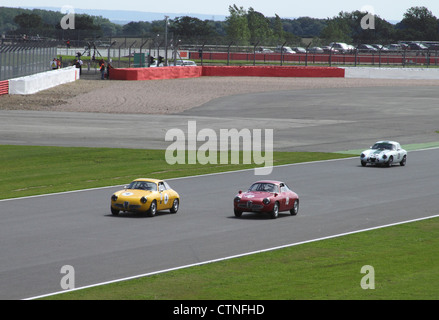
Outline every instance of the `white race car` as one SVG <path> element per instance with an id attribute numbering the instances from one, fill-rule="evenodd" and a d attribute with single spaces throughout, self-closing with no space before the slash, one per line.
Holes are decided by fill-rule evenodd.
<path id="1" fill-rule="evenodd" d="M 369 149 L 362 152 L 360 156 L 361 165 L 366 166 L 369 162 L 369 164 L 380 165 L 384 165 L 390 167 L 394 163 L 398 163 L 402 166 L 406 166 L 407 156 L 407 151 L 401 148 L 400 143 L 393 141 L 378 141 Z"/>

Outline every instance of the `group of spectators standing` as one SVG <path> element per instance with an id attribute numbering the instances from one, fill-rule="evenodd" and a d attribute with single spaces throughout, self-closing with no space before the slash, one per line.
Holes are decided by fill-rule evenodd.
<path id="1" fill-rule="evenodd" d="M 113 67 L 111 61 L 111 59 L 106 65 L 104 59 L 100 59 L 98 62 L 100 72 L 102 80 L 109 79 L 110 75 L 110 70 L 114 68 Z M 80 58 L 79 55 L 77 58 L 73 60 L 72 65 L 79 69 L 80 73 L 81 76 L 82 73 L 82 68 L 83 62 Z M 60 59 L 56 58 L 55 58 L 51 61 L 50 65 L 53 70 L 61 68 L 61 63 Z"/>
<path id="2" fill-rule="evenodd" d="M 105 62 L 104 59 L 100 59 L 98 63 L 99 64 L 99 68 L 101 75 L 101 79 L 104 80 L 105 80 L 105 78 L 109 79 L 110 75 L 110 71 L 113 67 L 111 63 L 111 58 L 107 64 L 107 66 L 105 66 Z"/>
<path id="3" fill-rule="evenodd" d="M 50 65 L 52 69 L 57 69 L 61 68 L 61 63 L 60 59 L 56 58 L 55 58 L 51 61 L 51 65 Z"/>

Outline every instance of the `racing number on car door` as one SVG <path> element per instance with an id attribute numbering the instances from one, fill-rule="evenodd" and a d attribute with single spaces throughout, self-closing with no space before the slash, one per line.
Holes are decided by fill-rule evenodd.
<path id="1" fill-rule="evenodd" d="M 284 185 L 281 185 L 280 190 L 280 196 L 282 200 L 281 202 L 281 206 L 280 210 L 287 210 L 288 206 L 289 206 L 290 200 L 289 195 Z"/>
<path id="2" fill-rule="evenodd" d="M 166 209 L 170 207 L 169 190 L 167 190 L 163 183 L 160 182 L 159 185 L 160 200 L 158 204 L 158 210 Z"/>

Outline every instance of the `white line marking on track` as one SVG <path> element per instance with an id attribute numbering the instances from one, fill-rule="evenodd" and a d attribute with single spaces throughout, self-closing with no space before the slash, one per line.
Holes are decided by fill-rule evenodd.
<path id="1" fill-rule="evenodd" d="M 23 300 L 32 300 L 51 296 L 59 294 L 71 292 L 119 282 L 131 280 L 154 275 L 188 268 L 232 259 L 246 256 L 261 253 L 277 250 L 309 243 L 331 239 L 353 234 L 389 227 L 419 221 L 435 218 L 439 217 L 439 214 L 427 217 L 419 218 L 375 227 L 328 236 L 279 246 L 240 254 L 191 264 L 157 271 L 134 276 L 113 280 L 96 284 L 80 287 L 74 289 L 61 291 L 28 298 Z"/>
<path id="2" fill-rule="evenodd" d="M 104 285 L 119 282 L 135 279 L 168 272 L 191 267 L 198 266 L 245 256 L 260 253 L 286 248 L 303 244 L 315 242 L 344 236 L 393 226 L 439 217 L 439 215 L 435 215 L 426 217 L 389 224 L 360 230 L 343 233 L 335 235 L 298 242 L 270 248 L 240 254 L 211 260 L 162 270 L 144 274 L 123 278 L 100 283 L 86 286 L 79 287 L 74 289 L 61 291 L 28 298 L 23 300 L 32 300 L 46 297 L 64 293 L 71 292 Z M 115 186 L 110 186 L 79 190 L 55 193 L 25 197 L 0 200 L 0 202 L 16 200 L 26 198 L 31 198 L 40 197 L 63 194 L 110 188 L 121 186 L 117 185 Z M 356 159 L 358 157 L 350 157 L 348 158 L 333 159 L 290 164 L 280 165 L 275 167 L 281 167 L 313 164 L 318 163 L 339 161 Z M 209 176 L 254 170 L 254 168 L 240 170 L 223 172 L 192 176 L 167 179 L 168 181 Z M 413 150 L 410 152 L 419 151 L 428 151 L 434 149 L 439 149 L 439 148 L 430 148 L 417 150 Z"/>

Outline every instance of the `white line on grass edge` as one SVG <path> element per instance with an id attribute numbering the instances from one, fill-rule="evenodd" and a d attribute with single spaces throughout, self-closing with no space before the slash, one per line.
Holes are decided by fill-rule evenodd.
<path id="1" fill-rule="evenodd" d="M 28 298 L 22 300 L 32 300 L 51 296 L 96 287 L 140 278 L 159 274 L 188 268 L 232 259 L 246 256 L 261 253 L 277 250 L 314 242 L 331 239 L 353 234 L 394 226 L 435 218 L 439 216 L 439 214 L 436 215 L 399 222 L 369 228 L 323 237 L 280 246 L 240 254 L 191 264 L 148 273 L 114 280 L 76 288 L 68 290 L 60 291 L 43 295 Z"/>
<path id="2" fill-rule="evenodd" d="M 393 226 L 439 217 L 439 215 L 435 215 L 431 216 L 425 217 L 399 222 L 353 231 L 304 241 L 255 251 L 206 261 L 167 269 L 157 271 L 129 277 L 109 281 L 76 288 L 69 290 L 65 290 L 27 298 L 22 300 L 32 300 L 51 296 L 85 289 L 119 282 L 131 280 L 154 275 L 187 268 L 233 259 L 259 253 L 267 252 L 276 250 L 300 245 L 344 236 Z M 65 194 L 86 191 L 117 187 L 121 185 L 101 187 L 79 190 L 32 196 L 0 200 L 0 202 L 39 197 L 54 195 Z M 282 167 L 318 163 L 357 159 L 357 157 L 351 157 L 347 158 L 333 159 L 281 165 L 274 167 Z M 175 180 L 208 176 L 253 170 L 254 168 L 239 170 L 215 173 L 200 175 L 174 178 L 166 180 Z M 438 147 L 410 151 L 412 152 L 419 151 L 423 151 L 435 149 L 439 149 Z"/>
<path id="3" fill-rule="evenodd" d="M 76 193 L 87 191 L 97 190 L 104 189 L 119 187 L 124 185 L 115 185 L 111 186 L 99 187 L 85 189 L 73 190 L 69 191 L 52 193 L 37 195 L 20 197 L 7 199 L 0 199 L 0 202 L 10 201 L 42 197 L 65 194 Z M 248 168 L 250 169 L 245 169 L 213 173 L 198 175 L 188 176 L 165 179 L 162 180 L 170 181 L 185 179 L 204 177 L 224 174 L 228 174 L 248 171 L 255 170 L 255 168 Z M 347 158 L 343 158 L 324 160 L 313 161 L 296 163 L 290 164 L 279 165 L 273 166 L 273 168 L 289 166 L 302 165 L 318 163 L 327 162 L 346 160 L 351 160 L 357 157 L 351 157 Z"/>
<path id="4" fill-rule="evenodd" d="M 97 187 L 93 188 L 83 189 L 61 192 L 29 196 L 20 197 L 7 199 L 0 199 L 0 202 L 11 201 L 23 199 L 27 199 L 34 198 L 57 195 L 67 194 L 88 191 L 104 189 L 119 187 L 124 185 L 112 185 L 114 186 Z M 175 180 L 195 178 L 209 176 L 224 174 L 228 174 L 232 173 L 249 171 L 251 170 L 255 170 L 255 168 L 251 168 L 245 169 L 231 171 L 227 171 L 207 174 L 198 175 L 172 178 L 166 179 L 163 180 L 171 181 Z M 318 163 L 339 161 L 355 159 L 359 157 L 347 157 L 349 158 L 344 158 L 324 160 L 313 161 L 290 164 L 279 165 L 273 166 L 273 168 L 291 166 L 313 164 Z M 431 147 L 433 148 L 428 148 L 410 151 L 408 152 L 427 151 L 432 150 L 439 149 L 439 147 Z"/>

